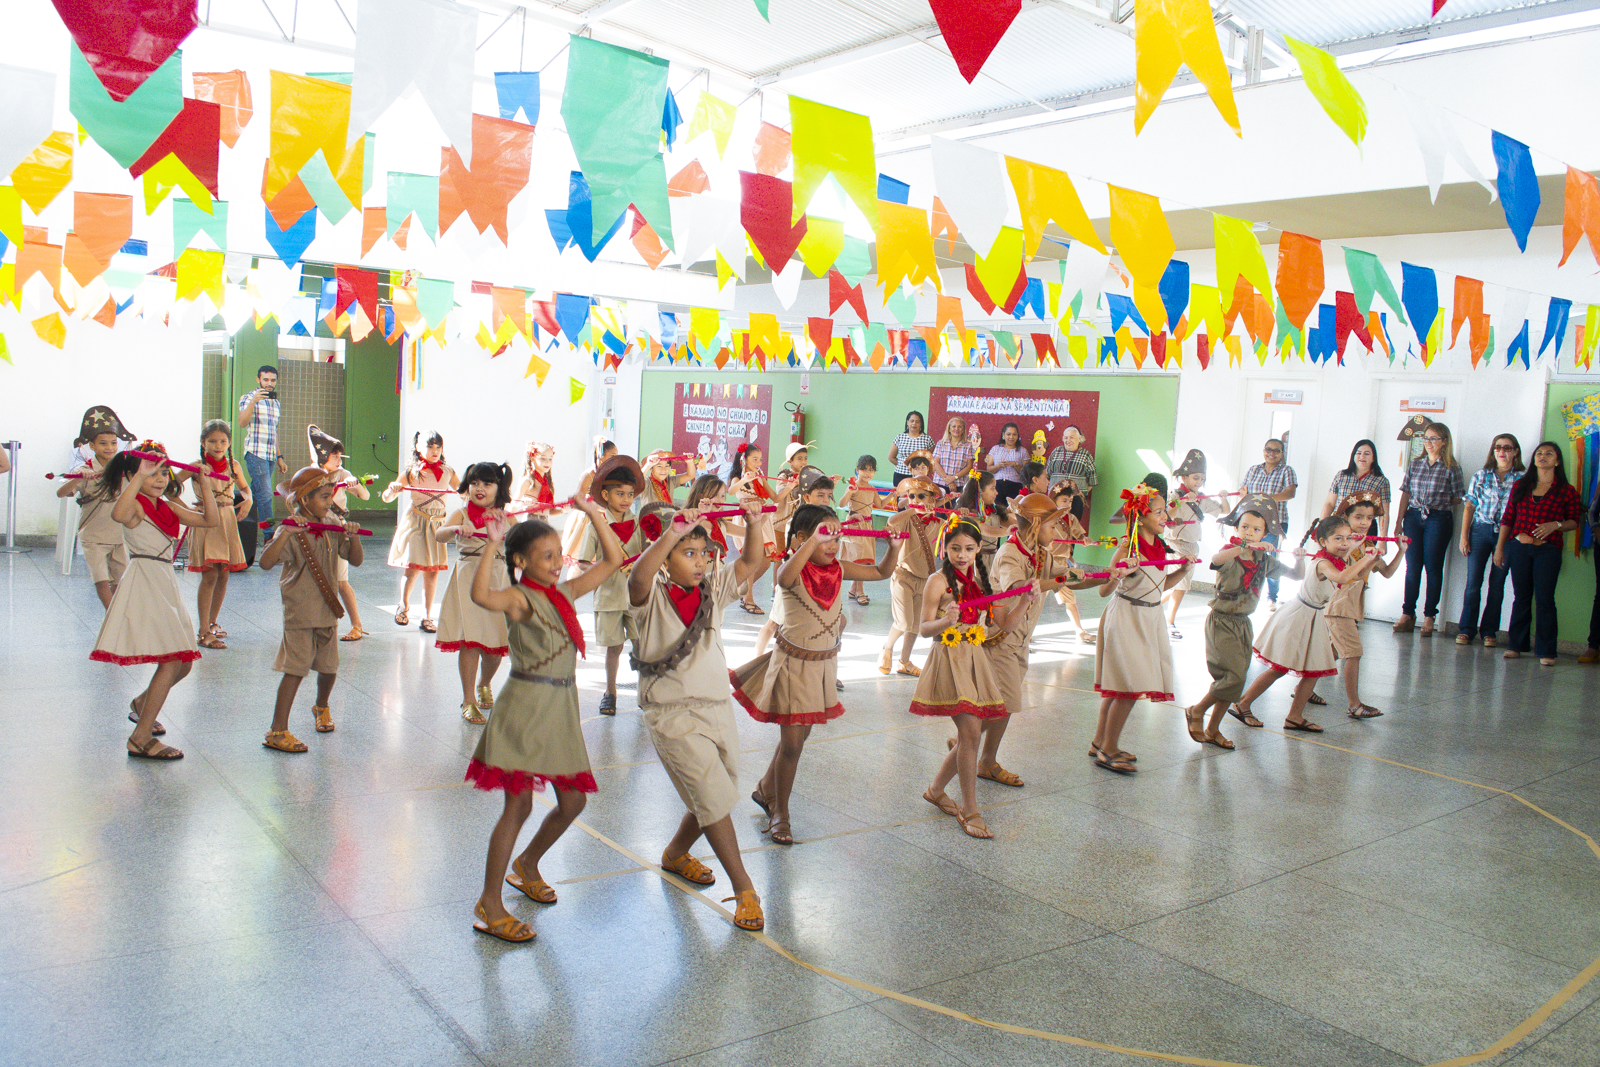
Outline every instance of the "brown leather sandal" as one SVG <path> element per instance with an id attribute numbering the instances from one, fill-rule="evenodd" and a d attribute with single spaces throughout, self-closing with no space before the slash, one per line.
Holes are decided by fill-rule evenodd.
<path id="1" fill-rule="evenodd" d="M 473 927 L 475 931 L 511 943 L 524 943 L 534 940 L 536 933 L 524 923 L 510 915 L 498 920 L 490 921 L 480 902 L 474 906 L 474 914 L 480 921 L 474 923 Z"/>
<path id="2" fill-rule="evenodd" d="M 1288 731 L 1317 732 L 1323 732 L 1323 728 L 1319 725 L 1309 720 L 1303 718 L 1298 721 L 1287 719 L 1284 721 L 1283 728 Z"/>
<path id="3" fill-rule="evenodd" d="M 335 731 L 335 725 L 331 717 L 331 708 L 327 706 L 313 706 L 315 729 L 319 732 L 327 733 Z"/>
<path id="4" fill-rule="evenodd" d="M 962 830 L 969 836 L 980 839 L 993 839 L 993 833 L 987 826 L 981 813 L 976 812 L 969 816 L 958 812 L 956 818 Z"/>
<path id="5" fill-rule="evenodd" d="M 663 854 L 661 865 L 663 870 L 677 875 L 690 882 L 701 885 L 710 885 L 715 883 L 716 879 L 711 869 L 687 853 L 675 859 L 670 860 Z"/>
<path id="6" fill-rule="evenodd" d="M 1203 734 L 1203 742 L 1227 750 L 1232 750 L 1236 747 L 1234 743 L 1219 733 L 1209 733 Z"/>
<path id="7" fill-rule="evenodd" d="M 895 673 L 904 676 L 920 677 L 922 673 L 921 669 L 909 661 L 901 660 Z"/>
<path id="8" fill-rule="evenodd" d="M 790 823 L 787 819 L 770 821 L 768 829 L 768 834 L 775 843 L 786 845 L 794 844 Z"/>
<path id="9" fill-rule="evenodd" d="M 931 788 L 926 790 L 922 796 L 924 800 L 933 805 L 946 815 L 959 818 L 960 811 L 955 802 L 944 793 L 933 794 Z"/>
<path id="10" fill-rule="evenodd" d="M 764 916 L 758 894 L 753 889 L 744 891 L 728 898 L 724 898 L 723 902 L 737 901 L 733 923 L 744 930 L 758 931 L 764 929 Z"/>
<path id="11" fill-rule="evenodd" d="M 130 722 L 137 724 L 140 717 L 140 711 L 137 705 L 138 698 L 136 697 L 130 700 L 130 713 L 128 717 Z M 165 735 L 167 731 L 158 720 L 152 724 L 152 736 L 158 736 Z"/>
<path id="12" fill-rule="evenodd" d="M 528 878 L 521 867 L 519 857 L 512 860 L 511 871 L 505 878 L 506 883 L 525 895 L 531 900 L 542 905 L 552 905 L 557 903 L 557 895 L 553 888 L 541 878 Z"/>
<path id="13" fill-rule="evenodd" d="M 1024 780 L 1018 775 L 1004 768 L 996 762 L 985 767 L 981 765 L 977 768 L 976 777 L 983 779 L 990 780 L 1009 787 L 1021 787 L 1025 785 Z"/>
<path id="14" fill-rule="evenodd" d="M 1205 739 L 1204 732 L 1202 728 L 1202 716 L 1192 707 L 1185 707 L 1184 712 L 1187 730 L 1191 739 L 1198 743 L 1203 743 Z"/>
<path id="15" fill-rule="evenodd" d="M 197 642 L 200 647 L 212 650 L 226 650 L 228 647 L 221 638 L 209 633 L 201 632 L 197 638 Z"/>
<path id="16" fill-rule="evenodd" d="M 290 753 L 303 753 L 308 751 L 308 747 L 291 733 L 286 730 L 283 731 L 270 731 L 265 735 L 263 746 L 279 751 Z"/>
<path id="17" fill-rule="evenodd" d="M 431 618 L 424 618 L 419 627 L 423 632 L 432 633 L 437 633 L 437 623 Z"/>
<path id="18" fill-rule="evenodd" d="M 409 608 L 406 607 L 395 613 L 394 620 L 396 625 L 404 627 L 409 625 Z"/>
<path id="19" fill-rule="evenodd" d="M 1119 756 L 1109 756 L 1103 751 L 1094 760 L 1096 765 L 1120 774 L 1134 773 L 1138 770 L 1132 762 Z"/>
<path id="20" fill-rule="evenodd" d="M 344 642 L 351 642 L 358 641 L 368 635 L 361 627 L 353 625 L 350 630 L 340 636 L 340 640 Z"/>
<path id="21" fill-rule="evenodd" d="M 135 744 L 130 738 L 128 742 L 128 755 L 132 757 L 162 761 L 177 760 L 184 758 L 184 753 L 178 749 L 167 745 L 152 737 L 142 745 Z"/>

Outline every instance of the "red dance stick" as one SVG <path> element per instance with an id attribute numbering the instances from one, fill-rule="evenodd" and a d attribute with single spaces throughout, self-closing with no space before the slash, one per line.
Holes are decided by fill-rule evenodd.
<path id="1" fill-rule="evenodd" d="M 58 478 L 70 480 L 83 478 L 86 475 L 79 473 L 66 473 L 62 474 L 46 473 L 45 476 L 48 480 L 52 480 Z"/>
<path id="2" fill-rule="evenodd" d="M 1379 536 L 1365 536 L 1361 539 L 1368 541 L 1381 542 L 1397 542 L 1401 540 L 1401 537 Z"/>
<path id="3" fill-rule="evenodd" d="M 1187 496 L 1181 493 L 1177 496 L 1179 500 L 1196 499 L 1223 499 L 1233 496 L 1243 496 L 1248 494 L 1241 490 L 1235 491 L 1227 491 L 1211 494 L 1200 494 L 1192 496 Z"/>
<path id="4" fill-rule="evenodd" d="M 456 494 L 460 490 L 449 488 L 437 488 L 439 489 L 402 485 L 398 485 L 397 488 L 419 493 L 444 494 Z"/>
<path id="5" fill-rule="evenodd" d="M 993 603 L 1022 595 L 1033 590 L 1031 582 L 1015 589 L 957 602 L 962 622 L 968 624 L 976 621 L 979 610 Z"/>
<path id="6" fill-rule="evenodd" d="M 130 454 L 137 459 L 160 463 L 197 474 L 207 474 L 219 480 L 230 481 L 232 475 L 203 471 L 199 467 L 173 460 L 158 453 L 152 453 L 130 450 Z"/>
<path id="7" fill-rule="evenodd" d="M 1125 559 L 1116 564 L 1121 568 L 1135 568 L 1147 566 L 1157 567 L 1180 566 L 1198 563 L 1199 560 L 1183 558 L 1171 558 L 1157 561 L 1142 560 L 1137 563 L 1131 560 Z"/>
<path id="8" fill-rule="evenodd" d="M 1087 546 L 1104 546 L 1108 547 L 1117 543 L 1117 538 L 1104 538 L 1102 539 L 1053 539 L 1051 543 L 1058 543 Z"/>
<path id="9" fill-rule="evenodd" d="M 505 515 L 513 515 L 524 514 L 563 509 L 576 503 L 575 497 L 563 502 L 544 504 L 535 504 L 522 508 L 505 508 Z"/>
<path id="10" fill-rule="evenodd" d="M 886 539 L 907 539 L 910 535 L 905 532 L 899 532 L 887 530 L 876 530 L 868 528 L 841 527 L 839 532 L 841 537 L 864 537 Z"/>
<path id="11" fill-rule="evenodd" d="M 291 528 L 304 529 L 318 531 L 349 532 L 344 525 L 314 522 L 308 523 L 286 518 L 279 524 Z M 357 534 L 361 536 L 373 536 L 372 531 L 358 528 Z M 257 523 L 260 528 L 267 529 L 271 525 L 270 521 Z"/>
<path id="12" fill-rule="evenodd" d="M 746 512 L 742 509 L 731 509 L 709 512 L 700 513 L 700 519 L 712 519 L 743 516 Z M 777 511 L 776 505 L 769 505 L 758 509 L 765 514 Z"/>

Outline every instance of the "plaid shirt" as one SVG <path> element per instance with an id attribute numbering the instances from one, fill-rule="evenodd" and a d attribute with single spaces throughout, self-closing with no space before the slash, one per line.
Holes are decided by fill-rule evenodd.
<path id="1" fill-rule="evenodd" d="M 1070 451 L 1063 445 L 1059 445 L 1049 454 L 1046 465 L 1047 480 L 1053 485 L 1060 481 L 1063 477 L 1070 478 L 1081 491 L 1097 486 L 1098 477 L 1093 455 L 1086 449 Z"/>
<path id="2" fill-rule="evenodd" d="M 1257 464 L 1248 469 L 1240 487 L 1248 494 L 1276 495 L 1298 485 L 1297 476 L 1293 468 L 1285 464 L 1280 464 L 1269 472 L 1264 464 Z M 1277 519 L 1280 529 L 1288 530 L 1288 507 L 1285 501 L 1277 501 Z"/>
<path id="3" fill-rule="evenodd" d="M 262 398 L 256 404 L 252 420 L 244 438 L 244 451 L 274 461 L 278 458 L 277 445 L 277 430 L 281 415 L 281 404 L 279 400 Z M 241 396 L 238 406 L 239 412 L 244 413 L 256 391 L 252 390 Z"/>
<path id="4" fill-rule="evenodd" d="M 1458 466 L 1447 466 L 1442 462 L 1430 464 L 1425 456 L 1412 461 L 1402 482 L 1401 493 L 1410 496 L 1410 506 L 1418 508 L 1426 516 L 1430 511 L 1451 509 L 1464 495 L 1464 479 Z"/>
<path id="5" fill-rule="evenodd" d="M 1483 468 L 1474 473 L 1465 495 L 1465 501 L 1474 507 L 1473 523 L 1498 525 L 1503 515 L 1507 503 L 1521 472 L 1509 471 L 1502 478 L 1494 468 Z"/>
<path id="6" fill-rule="evenodd" d="M 895 438 L 893 444 L 897 457 L 894 468 L 895 472 L 908 475 L 909 471 L 906 462 L 909 456 L 918 451 L 930 451 L 933 447 L 933 441 L 930 435 L 925 434 L 917 435 L 912 435 L 908 433 L 900 433 Z"/>
<path id="7" fill-rule="evenodd" d="M 1391 484 L 1385 476 L 1372 474 L 1363 476 L 1353 475 L 1341 471 L 1334 479 L 1330 488 L 1335 500 L 1336 507 L 1352 494 L 1359 491 L 1371 491 L 1377 493 L 1383 502 L 1383 512 L 1388 513 L 1391 499 Z"/>
<path id="8" fill-rule="evenodd" d="M 935 479 L 947 488 L 952 489 L 961 488 L 964 484 L 966 472 L 970 470 L 975 458 L 975 448 L 964 442 L 953 444 L 942 438 L 933 448 L 933 456 L 947 476 L 943 480 L 935 473 Z"/>
<path id="9" fill-rule="evenodd" d="M 1542 497 L 1530 495 L 1519 501 L 1507 503 L 1500 525 L 1510 528 L 1510 537 L 1525 534 L 1531 536 L 1534 528 L 1542 523 L 1574 520 L 1581 523 L 1584 517 L 1583 505 L 1575 488 L 1569 484 L 1552 488 Z M 1564 544 L 1565 533 L 1559 533 L 1544 543 Z"/>

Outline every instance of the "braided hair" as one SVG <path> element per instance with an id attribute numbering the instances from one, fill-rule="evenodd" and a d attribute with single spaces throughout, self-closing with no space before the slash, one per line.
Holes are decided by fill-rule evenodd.
<path id="1" fill-rule="evenodd" d="M 952 596 L 959 600 L 960 581 L 953 565 L 944 551 L 945 546 L 951 538 L 960 535 L 970 536 L 980 547 L 983 541 L 981 529 L 971 519 L 953 515 L 940 532 L 940 552 L 942 559 L 941 573 Z M 992 594 L 989 576 L 980 554 L 974 557 L 974 568 L 984 595 Z"/>

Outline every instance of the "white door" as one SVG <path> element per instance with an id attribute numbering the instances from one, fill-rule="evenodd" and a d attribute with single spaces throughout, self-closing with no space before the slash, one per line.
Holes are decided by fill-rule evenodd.
<path id="1" fill-rule="evenodd" d="M 1317 517 L 1322 498 L 1313 491 L 1320 476 L 1316 460 L 1320 409 L 1319 383 L 1313 380 L 1266 377 L 1246 378 L 1239 451 L 1241 472 L 1262 461 L 1264 444 L 1270 437 L 1285 444 L 1285 461 L 1295 472 L 1299 487 L 1297 494 L 1288 504 L 1290 544 L 1297 542 L 1308 521 Z"/>

